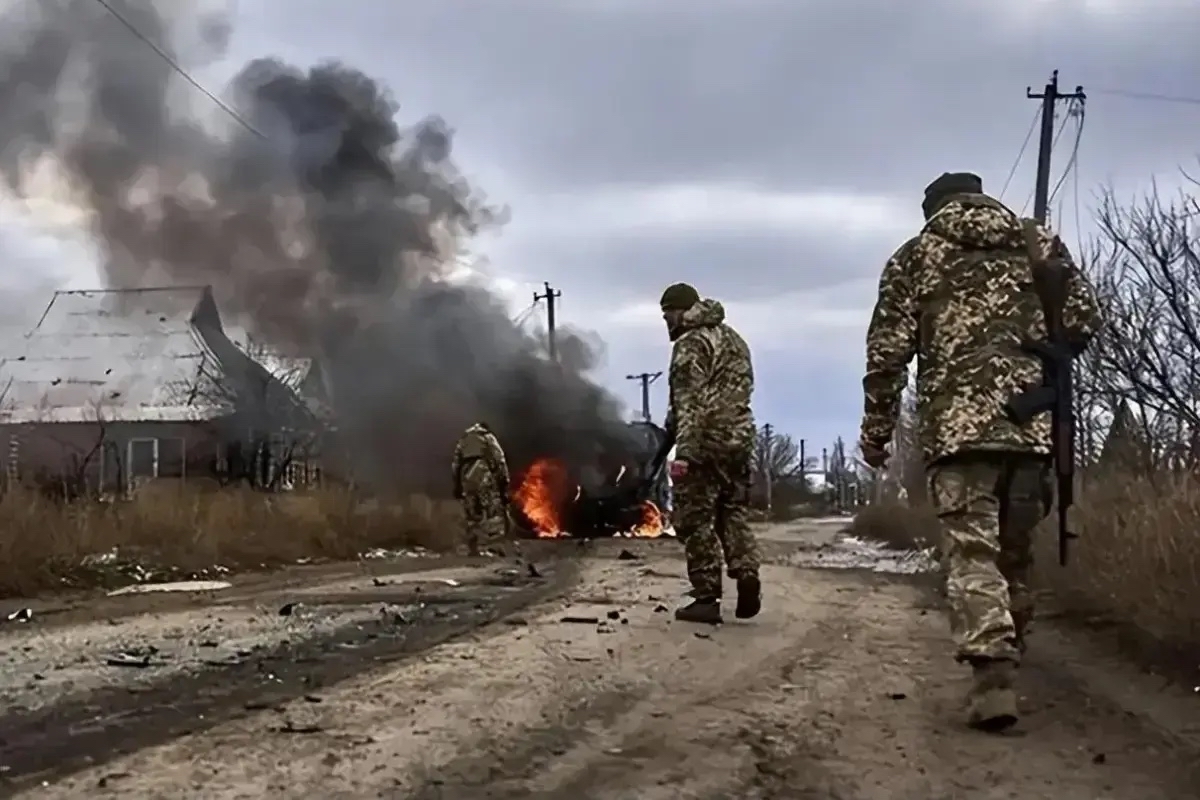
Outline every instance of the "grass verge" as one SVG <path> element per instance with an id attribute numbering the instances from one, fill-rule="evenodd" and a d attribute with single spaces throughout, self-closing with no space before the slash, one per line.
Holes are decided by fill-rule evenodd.
<path id="1" fill-rule="evenodd" d="M 1200 685 L 1200 476 L 1186 472 L 1156 474 L 1148 477 L 1110 470 L 1083 476 L 1072 513 L 1072 526 L 1081 537 L 1073 543 L 1068 566 L 1058 566 L 1054 519 L 1045 520 L 1036 537 L 1034 582 L 1041 598 L 1039 613 L 1090 629 L 1141 664 L 1191 685 Z M 928 506 L 891 502 L 862 508 L 851 525 L 851 533 L 899 548 L 919 548 L 937 545 L 937 522 Z"/>
<path id="2" fill-rule="evenodd" d="M 278 496 L 238 489 L 207 490 L 185 486 L 153 486 L 127 501 L 103 502 L 93 500 L 55 501 L 33 491 L 15 488 L 0 495 L 0 596 L 26 596 L 54 588 L 104 586 L 130 582 L 134 574 L 159 576 L 210 575 L 215 568 L 232 571 L 266 568 L 306 560 L 350 560 L 369 550 L 420 547 L 439 552 L 452 550 L 460 539 L 461 519 L 457 504 L 418 496 L 392 502 L 364 502 L 348 490 L 337 488 Z"/>

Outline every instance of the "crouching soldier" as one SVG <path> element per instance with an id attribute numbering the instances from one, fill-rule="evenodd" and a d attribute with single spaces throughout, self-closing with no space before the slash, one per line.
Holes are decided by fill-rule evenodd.
<path id="1" fill-rule="evenodd" d="M 466 530 L 468 555 L 475 556 L 480 554 L 480 542 L 502 537 L 507 532 L 509 497 L 508 489 L 510 477 L 504 452 L 498 440 L 486 423 L 480 422 L 469 427 L 459 439 L 454 450 L 452 465 L 455 498 L 461 501 Z"/>

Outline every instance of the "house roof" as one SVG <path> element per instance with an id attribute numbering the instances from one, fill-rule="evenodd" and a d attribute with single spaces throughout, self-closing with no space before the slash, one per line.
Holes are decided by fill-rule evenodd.
<path id="1" fill-rule="evenodd" d="M 174 287 L 153 289 L 56 292 L 37 325 L 16 345 L 13 354 L 0 361 L 0 423 L 127 421 L 191 421 L 216 418 L 228 410 L 220 398 L 202 390 L 218 365 L 196 323 L 221 325 L 210 292 L 204 287 Z"/>

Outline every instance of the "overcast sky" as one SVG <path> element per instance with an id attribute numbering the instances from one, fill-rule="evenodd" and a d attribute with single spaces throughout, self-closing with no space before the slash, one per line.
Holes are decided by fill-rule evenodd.
<path id="1" fill-rule="evenodd" d="M 681 279 L 725 303 L 731 323 L 747 336 L 755 352 L 758 381 L 755 406 L 758 421 L 807 440 L 812 454 L 840 434 L 854 440 L 861 406 L 863 339 L 879 272 L 889 253 L 919 228 L 921 189 L 942 171 L 977 170 L 998 194 L 1038 107 L 1024 96 L 1059 68 L 1064 90 L 1081 83 L 1090 93 L 1078 169 L 1082 218 L 1097 187 L 1107 181 L 1126 194 L 1145 188 L 1152 175 L 1175 185 L 1178 166 L 1197 163 L 1200 104 L 1125 97 L 1117 92 L 1200 97 L 1200 4 L 1192 0 L 838 0 L 239 0 L 230 59 L 199 74 L 218 84 L 252 56 L 275 55 L 302 66 L 330 57 L 346 61 L 391 85 L 407 121 L 438 113 L 457 130 L 457 162 L 493 199 L 512 207 L 512 222 L 499 234 L 478 243 L 493 277 L 519 312 L 545 279 L 562 291 L 560 321 L 594 331 L 607 343 L 601 381 L 634 405 L 639 392 L 626 373 L 665 369 L 670 349 L 655 303 L 664 286 Z M 11 220 L 0 232 L 4 253 L 78 264 L 79 248 L 64 256 Z M 1031 192 L 1035 141 L 1003 199 L 1019 208 Z M 1070 245 L 1078 242 L 1072 179 L 1061 193 L 1061 224 Z M 95 282 L 90 272 L 72 267 L 63 277 L 77 287 Z M 1071 128 L 1058 149 L 1055 175 L 1067 163 Z M 665 406 L 665 380 L 656 386 L 653 411 L 659 419 Z"/>

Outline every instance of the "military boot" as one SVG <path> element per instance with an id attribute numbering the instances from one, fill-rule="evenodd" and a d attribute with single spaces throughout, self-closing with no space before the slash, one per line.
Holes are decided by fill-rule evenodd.
<path id="1" fill-rule="evenodd" d="M 974 664 L 973 684 L 968 694 L 968 725 L 973 728 L 989 732 L 1001 732 L 1013 726 L 1018 720 L 1017 699 L 1014 684 L 1016 662 L 1005 660 L 988 660 Z"/>
<path id="2" fill-rule="evenodd" d="M 688 605 L 677 609 L 674 615 L 676 620 L 681 621 L 715 625 L 723 623 L 719 598 L 696 598 Z"/>
<path id="3" fill-rule="evenodd" d="M 760 613 L 762 606 L 761 582 L 757 575 L 746 575 L 737 579 L 737 603 L 735 611 L 736 619 L 751 619 Z"/>

